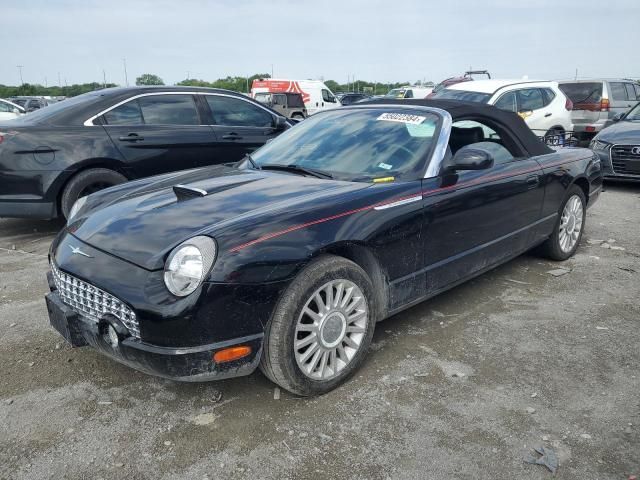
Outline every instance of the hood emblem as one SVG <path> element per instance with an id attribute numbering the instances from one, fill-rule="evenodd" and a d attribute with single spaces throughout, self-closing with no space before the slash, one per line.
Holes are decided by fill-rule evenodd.
<path id="1" fill-rule="evenodd" d="M 633 147 L 631 151 L 634 155 L 640 155 L 640 146 L 635 146 L 637 147 Z"/>
<path id="2" fill-rule="evenodd" d="M 68 245 L 72 252 L 72 254 L 76 254 L 84 256 L 89 258 L 93 258 L 92 256 L 82 251 L 79 247 L 75 247 L 71 245 Z"/>

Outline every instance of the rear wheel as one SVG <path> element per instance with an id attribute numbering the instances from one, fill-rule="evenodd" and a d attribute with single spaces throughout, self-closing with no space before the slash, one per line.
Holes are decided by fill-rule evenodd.
<path id="1" fill-rule="evenodd" d="M 551 235 L 542 246 L 543 251 L 545 255 L 554 260 L 565 260 L 574 255 L 578 247 L 584 229 L 586 214 L 586 199 L 584 193 L 580 187 L 573 185 L 568 191 L 564 201 L 561 206 L 556 224 Z"/>
<path id="2" fill-rule="evenodd" d="M 64 189 L 60 201 L 60 206 L 62 215 L 67 218 L 75 201 L 79 198 L 89 195 L 98 191 L 127 181 L 127 178 L 119 173 L 109 169 L 101 168 L 96 168 L 83 171 L 79 173 L 70 179 Z"/>
<path id="3" fill-rule="evenodd" d="M 342 383 L 358 369 L 365 357 L 373 335 L 375 320 L 372 284 L 366 273 L 356 264 L 341 257 L 324 256 L 311 264 L 298 275 L 278 303 L 266 332 L 261 367 L 266 376 L 283 388 L 297 395 L 306 396 L 323 394 L 335 388 Z"/>

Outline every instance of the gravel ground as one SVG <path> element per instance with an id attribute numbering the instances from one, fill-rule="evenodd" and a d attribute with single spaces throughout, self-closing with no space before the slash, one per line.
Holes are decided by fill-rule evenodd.
<path id="1" fill-rule="evenodd" d="M 586 232 L 578 255 L 561 265 L 527 254 L 477 279 L 379 324 L 367 363 L 353 380 L 332 393 L 316 399 L 297 399 L 283 391 L 278 397 L 273 387 L 260 373 L 244 378 L 209 384 L 181 384 L 147 376 L 105 359 L 89 348 L 70 349 L 48 325 L 44 302 L 47 247 L 61 223 L 5 219 L 0 222 L 0 479 L 70 478 L 195 479 L 213 478 L 504 479 L 540 479 L 552 477 L 544 467 L 522 462 L 535 445 L 554 449 L 560 462 L 557 479 L 623 479 L 640 474 L 640 227 L 640 185 L 612 184 L 588 213 Z M 547 273 L 560 267 L 571 271 L 559 277 Z"/>

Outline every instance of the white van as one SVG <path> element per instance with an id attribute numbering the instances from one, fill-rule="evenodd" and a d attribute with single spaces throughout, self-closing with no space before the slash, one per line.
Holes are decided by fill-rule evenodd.
<path id="1" fill-rule="evenodd" d="M 255 98 L 256 94 L 261 93 L 284 93 L 288 92 L 301 94 L 308 114 L 311 115 L 319 111 L 336 108 L 341 106 L 340 102 L 322 80 L 302 80 L 270 79 L 257 79 L 253 80 L 251 91 L 251 97 Z"/>
<path id="2" fill-rule="evenodd" d="M 405 87 L 395 88 L 389 91 L 384 97 L 385 98 L 403 99 L 412 98 L 424 99 L 430 94 L 431 94 L 434 88 L 433 87 L 411 86 L 403 86 Z"/>

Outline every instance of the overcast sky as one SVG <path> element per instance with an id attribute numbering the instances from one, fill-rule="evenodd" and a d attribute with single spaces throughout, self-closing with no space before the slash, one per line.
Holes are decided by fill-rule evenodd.
<path id="1" fill-rule="evenodd" d="M 272 72 L 279 78 L 323 78 L 346 82 L 348 76 L 382 82 L 424 79 L 436 81 L 463 72 L 470 66 L 490 70 L 494 77 L 558 79 L 573 78 L 577 67 L 579 77 L 599 76 L 640 78 L 640 0 L 486 0 L 482 1 L 462 0 L 343 1 L 323 0 L 170 0 L 105 0 L 0 0 L 2 24 L 0 31 L 0 83 L 14 85 L 21 83 L 17 65 L 22 65 L 24 82 L 57 84 L 59 71 L 62 84 L 101 81 L 105 70 L 107 82 L 125 84 L 122 58 L 126 58 L 129 82 L 142 73 L 157 73 L 168 85 L 189 77 L 210 80 L 225 76 Z"/>

